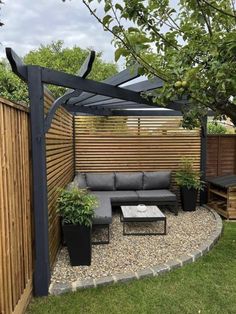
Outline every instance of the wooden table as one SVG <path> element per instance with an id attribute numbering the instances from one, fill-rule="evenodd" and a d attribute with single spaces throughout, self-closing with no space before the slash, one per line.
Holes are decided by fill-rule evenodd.
<path id="1" fill-rule="evenodd" d="M 123 235 L 166 235 L 166 218 L 165 216 L 160 210 L 157 206 L 146 206 L 146 211 L 138 211 L 138 206 L 133 205 L 135 206 L 121 206 L 121 213 L 120 220 L 123 224 Z M 157 222 L 155 221 L 160 221 L 164 223 L 164 232 L 126 232 L 125 227 L 126 223 L 138 223 Z"/>

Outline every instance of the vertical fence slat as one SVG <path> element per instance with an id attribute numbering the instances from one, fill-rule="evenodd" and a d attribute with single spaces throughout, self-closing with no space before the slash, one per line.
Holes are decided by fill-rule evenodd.
<path id="1" fill-rule="evenodd" d="M 1 140 L 1 150 L 0 150 L 2 158 L 1 159 L 1 167 L 2 171 L 1 182 L 2 191 L 1 198 L 2 203 L 1 210 L 1 223 L 0 236 L 2 247 L 2 259 L 0 260 L 3 273 L 1 287 L 2 285 L 3 300 L 1 312 L 5 311 L 7 313 L 11 313 L 11 299 L 10 280 L 9 273 L 10 275 L 9 266 L 8 254 L 9 246 L 7 230 L 7 220 L 6 222 L 8 204 L 7 203 L 6 190 L 7 192 L 7 188 L 6 157 L 6 131 L 5 122 L 6 124 L 5 117 L 5 107 L 0 106 L 0 115 L 1 113 L 0 121 L 1 133 L 2 137 Z"/>
<path id="2" fill-rule="evenodd" d="M 31 218 L 30 170 L 29 153 L 29 123 L 28 110 L 20 106 L 0 98 L 0 166 L 1 170 L 0 183 L 0 288 L 0 313 L 8 314 L 15 313 L 22 313 L 28 302 L 32 289 L 32 241 Z"/>

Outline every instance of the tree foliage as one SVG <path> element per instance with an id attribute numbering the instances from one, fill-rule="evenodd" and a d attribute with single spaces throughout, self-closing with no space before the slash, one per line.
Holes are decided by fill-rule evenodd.
<path id="1" fill-rule="evenodd" d="M 113 34 L 116 49 L 115 56 L 116 61 L 122 56 L 126 58 L 127 66 L 137 62 L 141 65 L 141 74 L 145 74 L 149 77 L 156 76 L 162 78 L 165 83 L 163 88 L 151 93 L 155 102 L 164 106 L 172 99 L 180 98 L 184 95 L 188 95 L 189 105 L 184 111 L 184 126 L 193 127 L 199 124 L 209 108 L 215 111 L 216 118 L 223 119 L 228 115 L 236 126 L 236 76 L 235 72 L 236 64 L 236 13 L 233 0 L 180 0 L 177 7 L 171 6 L 169 0 L 122 0 L 82 0 L 90 12 L 103 26 L 104 30 Z M 98 15 L 96 8 L 103 3 L 104 11 L 103 16 Z"/>
<path id="2" fill-rule="evenodd" d="M 226 134 L 227 132 L 227 128 L 223 125 L 213 121 L 209 122 L 208 121 L 207 128 L 207 133 L 210 134 Z"/>
<path id="3" fill-rule="evenodd" d="M 63 42 L 59 40 L 48 45 L 41 45 L 38 49 L 31 51 L 23 58 L 25 63 L 28 64 L 37 65 L 57 70 L 66 72 L 74 75 L 80 68 L 87 56 L 89 51 L 76 46 L 69 48 L 64 47 Z M 28 102 L 28 97 L 27 86 L 17 76 L 13 74 L 7 62 L 4 59 L 0 64 L 0 96 L 17 101 L 23 101 Z M 98 53 L 91 72 L 88 78 L 100 81 L 108 77 L 113 75 L 117 72 L 117 68 L 115 64 L 109 63 L 102 61 L 102 54 Z M 60 97 L 66 89 L 54 86 L 49 87 L 55 97 Z"/>

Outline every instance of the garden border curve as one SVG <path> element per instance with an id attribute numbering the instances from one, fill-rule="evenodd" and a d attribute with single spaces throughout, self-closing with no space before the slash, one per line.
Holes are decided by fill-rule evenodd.
<path id="1" fill-rule="evenodd" d="M 172 270 L 183 266 L 189 263 L 193 263 L 199 258 L 204 255 L 212 249 L 219 239 L 222 233 L 223 229 L 223 225 L 221 217 L 213 210 L 207 206 L 203 206 L 206 208 L 212 213 L 216 220 L 216 228 L 207 240 L 197 249 L 187 254 L 174 259 L 162 264 L 143 269 L 139 271 L 135 272 L 124 273 L 115 274 L 111 276 L 102 277 L 95 279 L 89 279 L 79 280 L 69 283 L 54 283 L 50 285 L 49 290 L 50 295 L 56 295 L 63 294 L 67 292 L 74 292 L 80 289 L 93 288 L 100 286 L 110 285 L 119 282 L 127 282 L 132 280 L 156 276 L 161 275 Z"/>

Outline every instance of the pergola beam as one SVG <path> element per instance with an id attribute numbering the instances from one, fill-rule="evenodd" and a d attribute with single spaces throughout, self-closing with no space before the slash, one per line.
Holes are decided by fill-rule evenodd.
<path id="1" fill-rule="evenodd" d="M 129 101 L 133 101 L 138 103 L 151 104 L 153 103 L 148 99 L 143 98 L 139 93 L 119 87 L 109 85 L 105 83 L 93 81 L 94 80 L 80 78 L 73 75 L 58 71 L 42 67 L 42 82 L 47 84 L 51 84 L 68 88 L 74 89 L 78 89 L 93 93 L 115 98 L 123 99 Z"/>
<path id="2" fill-rule="evenodd" d="M 90 115 L 95 116 L 93 115 L 102 116 L 182 116 L 182 112 L 173 110 L 167 110 L 163 109 L 157 110 L 134 110 L 130 109 L 124 110 L 104 110 L 86 109 L 82 108 L 81 110 L 75 113 L 76 116 L 83 115 L 83 114 Z"/>
<path id="3" fill-rule="evenodd" d="M 10 48 L 6 48 L 6 54 L 9 61 L 11 65 L 12 69 L 12 71 L 24 81 L 27 82 L 28 77 L 27 68 L 27 67 L 19 56 Z"/>
<path id="4" fill-rule="evenodd" d="M 163 85 L 163 81 L 160 79 L 156 77 L 152 79 L 125 86 L 122 86 L 122 88 L 129 90 L 135 91 L 136 92 L 140 92 L 147 91 L 162 87 Z M 111 100 L 112 98 L 104 96 L 98 95 L 94 95 L 94 96 L 90 98 L 83 101 L 78 101 L 77 103 L 80 105 L 90 105 L 92 104 Z M 70 104 L 76 104 L 76 102 L 74 101 L 69 101 Z"/>
<path id="5" fill-rule="evenodd" d="M 106 83 L 113 86 L 117 86 L 125 83 L 138 77 L 139 76 L 138 72 L 139 66 L 140 65 L 136 64 L 132 67 L 130 67 L 118 73 L 113 76 L 102 81 L 104 83 Z M 74 104 L 91 98 L 97 95 L 93 93 L 83 92 L 78 98 L 74 99 L 72 98 L 70 102 L 68 103 L 73 104 Z"/>
<path id="6" fill-rule="evenodd" d="M 95 51 L 90 51 L 89 55 L 87 57 L 82 65 L 76 75 L 79 77 L 84 78 L 86 78 L 88 76 L 92 69 L 94 61 L 95 61 Z"/>
<path id="7" fill-rule="evenodd" d="M 81 105 L 74 105 L 79 111 L 81 108 L 94 109 L 102 108 L 107 109 L 115 109 L 136 108 L 150 108 L 150 109 L 154 108 L 158 108 L 162 109 L 165 108 L 175 110 L 181 110 L 185 104 L 185 103 L 179 104 L 181 103 L 175 102 L 170 102 L 166 107 L 160 106 L 156 104 L 152 103 L 147 104 L 141 103 L 143 104 L 138 104 L 134 102 L 130 102 L 119 100 L 121 101 L 117 102 L 113 103 L 114 102 L 106 103 L 101 103 L 96 105 L 94 104 L 90 106 L 90 105 L 85 106 Z"/>

